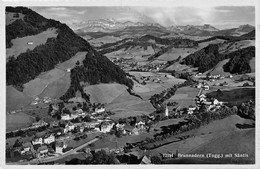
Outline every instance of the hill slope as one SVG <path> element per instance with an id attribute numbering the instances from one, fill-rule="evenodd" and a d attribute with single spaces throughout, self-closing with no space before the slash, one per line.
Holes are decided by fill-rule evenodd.
<path id="1" fill-rule="evenodd" d="M 6 26 L 7 47 L 12 47 L 11 40 L 18 37 L 24 37 L 38 34 L 50 28 L 56 28 L 58 34 L 56 38 L 48 38 L 46 43 L 38 46 L 33 49 L 20 54 L 17 58 L 12 57 L 7 61 L 6 68 L 7 85 L 11 85 L 22 91 L 24 84 L 34 79 L 43 72 L 53 69 L 58 64 L 68 60 L 80 51 L 84 51 L 88 52 L 85 59 L 83 60 L 83 64 L 77 66 L 71 70 L 71 85 L 63 99 L 69 99 L 69 97 L 73 97 L 78 90 L 84 95 L 83 89 L 79 82 L 87 82 L 90 84 L 117 82 L 131 87 L 131 81 L 126 76 L 125 72 L 115 65 L 105 57 L 101 55 L 93 49 L 87 41 L 77 35 L 65 24 L 60 23 L 60 22 L 45 18 L 28 8 L 22 7 L 12 8 L 14 7 L 7 7 L 5 12 L 13 12 L 22 13 L 24 16 L 23 20 L 19 19 Z"/>

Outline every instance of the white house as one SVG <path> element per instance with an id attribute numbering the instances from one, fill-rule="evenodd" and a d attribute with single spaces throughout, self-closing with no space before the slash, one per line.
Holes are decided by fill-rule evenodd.
<path id="1" fill-rule="evenodd" d="M 22 149 L 21 154 L 23 154 L 30 151 L 32 146 L 33 145 L 29 142 L 24 142 L 26 143 L 22 143 L 23 151 Z"/>
<path id="2" fill-rule="evenodd" d="M 165 112 L 165 116 L 168 116 L 169 114 L 169 112 L 167 104 L 166 105 Z"/>
<path id="3" fill-rule="evenodd" d="M 70 123 L 67 123 L 64 129 L 64 133 L 66 133 L 75 129 L 75 125 L 69 122 Z"/>
<path id="4" fill-rule="evenodd" d="M 34 138 L 32 141 L 33 146 L 34 145 L 39 144 L 43 144 L 43 141 L 41 137 L 39 138 Z"/>
<path id="5" fill-rule="evenodd" d="M 105 108 L 103 107 L 99 108 L 96 108 L 95 111 L 97 113 L 101 113 L 105 112 Z"/>
<path id="6" fill-rule="evenodd" d="M 55 147 L 55 152 L 61 154 L 63 153 L 63 149 L 67 148 L 67 144 L 66 143 L 62 141 L 63 142 L 56 142 Z"/>
<path id="7" fill-rule="evenodd" d="M 114 123 L 111 123 L 107 122 L 102 124 L 101 123 L 100 130 L 100 131 L 106 133 L 106 132 L 110 132 L 110 131 L 113 127 Z"/>
<path id="8" fill-rule="evenodd" d="M 201 88 L 202 86 L 202 84 L 200 82 L 197 86 L 197 88 Z"/>
<path id="9" fill-rule="evenodd" d="M 44 142 L 45 144 L 49 144 L 53 142 L 55 142 L 55 136 L 52 134 L 48 135 L 47 134 L 44 138 Z"/>
<path id="10" fill-rule="evenodd" d="M 62 114 L 61 116 L 61 120 L 69 120 L 74 119 L 68 114 Z"/>
<path id="11" fill-rule="evenodd" d="M 209 86 L 208 85 L 204 85 L 203 89 L 205 90 L 209 90 Z"/>
<path id="12" fill-rule="evenodd" d="M 193 114 L 194 112 L 195 109 L 196 111 L 196 107 L 189 107 L 188 110 L 188 114 Z"/>
<path id="13" fill-rule="evenodd" d="M 33 43 L 34 42 L 30 41 L 26 43 L 29 45 L 33 45 Z"/>

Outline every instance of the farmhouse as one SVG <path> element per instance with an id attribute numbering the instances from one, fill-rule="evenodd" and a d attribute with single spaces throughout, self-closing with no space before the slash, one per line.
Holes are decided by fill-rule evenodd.
<path id="1" fill-rule="evenodd" d="M 67 148 L 67 144 L 66 143 L 62 141 L 63 142 L 56 142 L 55 147 L 55 152 L 61 154 L 63 153 L 63 149 Z"/>
<path id="2" fill-rule="evenodd" d="M 33 45 L 33 43 L 34 42 L 31 41 L 27 42 L 27 45 Z"/>
<path id="3" fill-rule="evenodd" d="M 66 133 L 75 129 L 75 125 L 73 123 L 69 122 L 70 123 L 67 123 L 64 129 L 64 133 Z"/>
<path id="4" fill-rule="evenodd" d="M 95 113 L 101 113 L 105 112 L 105 108 L 103 107 L 99 108 L 97 108 L 95 109 Z"/>
<path id="5" fill-rule="evenodd" d="M 44 137 L 44 142 L 45 144 L 49 144 L 53 142 L 55 142 L 55 136 L 53 134 L 49 134 Z"/>
<path id="6" fill-rule="evenodd" d="M 61 116 L 61 120 L 72 120 L 73 118 L 68 114 L 62 114 Z"/>
<path id="7" fill-rule="evenodd" d="M 36 128 L 48 125 L 48 123 L 47 123 L 42 120 L 39 121 L 34 123 L 32 123 L 32 127 L 35 127 Z"/>
<path id="8" fill-rule="evenodd" d="M 103 122 L 100 126 L 100 131 L 106 133 L 106 132 L 110 132 L 110 131 L 113 127 L 114 123 L 110 121 L 111 122 L 107 121 L 105 122 Z"/>
<path id="9" fill-rule="evenodd" d="M 43 141 L 41 137 L 37 138 L 36 136 L 32 141 L 33 146 L 34 145 L 39 144 L 43 144 Z"/>
<path id="10" fill-rule="evenodd" d="M 37 151 L 37 156 L 38 158 L 43 157 L 46 155 L 47 155 L 48 151 L 48 149 L 46 145 L 42 145 L 44 146 L 39 147 Z"/>
<path id="11" fill-rule="evenodd" d="M 24 142 L 26 143 L 22 143 L 23 151 L 22 149 L 21 154 L 23 154 L 30 151 L 32 148 L 32 144 L 29 142 Z"/>

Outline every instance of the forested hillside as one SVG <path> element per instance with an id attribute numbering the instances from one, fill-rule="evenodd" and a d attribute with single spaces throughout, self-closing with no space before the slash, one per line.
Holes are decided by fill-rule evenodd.
<path id="1" fill-rule="evenodd" d="M 132 80 L 126 78 L 126 76 L 125 72 L 118 67 L 118 66 L 113 63 L 107 58 L 106 57 L 101 55 L 97 52 L 96 51 L 92 51 L 87 54 L 85 59 L 83 61 L 83 65 L 79 66 L 76 66 L 71 72 L 71 85 L 67 92 L 60 98 L 63 100 L 67 100 L 72 97 L 75 96 L 76 91 L 80 91 L 83 96 L 85 99 L 89 99 L 83 95 L 85 95 L 83 91 L 82 84 L 81 86 L 80 82 L 88 82 L 89 85 L 92 85 L 100 83 L 108 83 L 117 82 L 121 84 L 123 84 L 129 87 L 130 88 L 132 88 L 133 84 Z"/>
<path id="2" fill-rule="evenodd" d="M 6 33 L 9 38 L 8 43 L 13 38 L 36 34 L 50 27 L 56 27 L 58 34 L 56 38 L 49 38 L 45 44 L 38 46 L 32 50 L 28 50 L 24 53 L 20 54 L 17 58 L 11 57 L 6 64 L 6 75 L 7 85 L 14 85 L 18 90 L 23 90 L 23 84 L 24 84 L 37 77 L 40 73 L 45 72 L 54 68 L 56 64 L 66 61 L 80 51 L 86 51 L 89 53 L 83 61 L 83 65 L 77 67 L 71 71 L 71 86 L 66 94 L 63 98 L 73 97 L 75 93 L 74 91 L 79 89 L 79 82 L 82 81 L 87 82 L 90 84 L 117 82 L 131 87 L 131 80 L 127 79 L 125 74 L 118 66 L 114 65 L 111 61 L 94 50 L 87 41 L 77 35 L 65 24 L 53 20 L 47 19 L 27 8 L 22 7 L 14 8 L 9 7 L 5 9 L 8 12 L 20 12 L 25 14 L 25 20 L 17 20 L 5 28 L 13 27 L 11 31 L 7 31 Z M 23 27 L 21 32 L 19 27 Z"/>
<path id="3" fill-rule="evenodd" d="M 233 52 L 228 55 L 230 59 L 229 62 L 228 62 L 223 66 L 224 70 L 224 71 L 232 73 L 238 73 L 240 74 L 245 73 L 249 73 L 251 72 L 251 68 L 249 63 L 252 58 L 255 57 L 255 48 L 256 47 L 253 46 L 249 47 Z"/>
<path id="4" fill-rule="evenodd" d="M 204 72 L 212 68 L 219 62 L 225 59 L 231 58 L 229 62 L 223 67 L 226 72 L 235 73 L 246 73 L 251 72 L 249 61 L 253 57 L 255 57 L 255 47 L 253 47 L 253 46 L 241 49 L 227 54 L 220 54 L 219 52 L 219 48 L 217 44 L 211 44 L 206 47 L 190 55 L 183 59 L 182 64 L 191 65 L 195 67 L 198 67 L 198 71 L 200 72 Z"/>

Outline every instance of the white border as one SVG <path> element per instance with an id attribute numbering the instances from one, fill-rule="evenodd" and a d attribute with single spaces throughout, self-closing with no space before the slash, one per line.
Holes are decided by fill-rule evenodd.
<path id="1" fill-rule="evenodd" d="M 256 44 L 256 65 L 260 64 L 259 57 L 259 49 L 260 45 L 259 31 L 260 27 L 259 22 L 260 16 L 259 18 L 260 12 L 259 8 L 260 2 L 259 0 L 73 0 L 57 0 L 49 1 L 51 0 L 26 1 L 22 0 L 18 1 L 5 0 L 0 2 L 0 8 L 1 6 L 0 15 L 1 36 L 0 48 L 1 54 L 0 71 L 1 79 L 0 87 L 1 91 L 0 102 L 1 107 L 0 120 L 1 135 L 0 139 L 2 143 L 0 147 L 0 168 L 47 168 L 70 168 L 74 166 L 61 166 L 57 165 L 39 166 L 31 165 L 33 166 L 25 166 L 5 165 L 5 129 L 6 125 L 5 121 L 6 117 L 5 107 L 6 103 L 6 94 L 5 90 L 6 86 L 5 77 L 6 77 L 5 68 L 5 13 L 5 6 L 156 6 L 168 7 L 173 6 L 255 6 L 255 10 Z M 259 87 L 256 87 L 256 153 L 256 164 L 254 165 L 188 165 L 147 165 L 149 166 L 141 165 L 101 165 L 87 165 L 77 166 L 77 168 L 100 168 L 106 167 L 107 169 L 112 168 L 159 168 L 181 168 L 179 169 L 188 168 L 197 168 L 201 169 L 206 168 L 255 168 L 260 169 L 259 162 L 257 159 L 260 159 L 259 152 L 260 145 L 259 144 L 259 126 L 260 98 L 259 94 L 260 90 Z M 259 70 L 260 69 L 256 68 L 256 86 L 259 86 Z"/>

